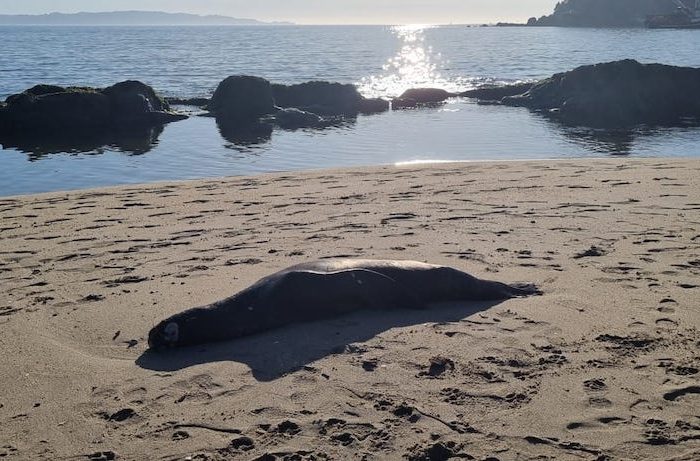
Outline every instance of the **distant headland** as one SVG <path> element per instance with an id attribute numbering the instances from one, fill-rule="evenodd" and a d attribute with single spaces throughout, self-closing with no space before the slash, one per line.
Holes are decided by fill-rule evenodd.
<path id="1" fill-rule="evenodd" d="M 109 12 L 53 13 L 37 15 L 0 15 L 0 25 L 292 25 L 288 22 L 266 22 L 253 19 L 239 18 L 217 15 L 199 15 L 183 13 L 173 13 L 150 11 L 115 11 Z"/>
<path id="2" fill-rule="evenodd" d="M 528 20 L 527 26 L 583 27 L 612 28 L 647 27 L 649 17 L 667 17 L 677 15 L 692 15 L 697 14 L 696 0 L 565 0 L 557 3 L 553 13 L 539 18 L 533 17 Z M 498 26 L 511 26 L 517 24 L 499 23 Z"/>

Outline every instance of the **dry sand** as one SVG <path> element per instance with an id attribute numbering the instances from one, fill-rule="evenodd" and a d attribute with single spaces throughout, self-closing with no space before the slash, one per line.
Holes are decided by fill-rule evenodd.
<path id="1" fill-rule="evenodd" d="M 342 170 L 137 186 L 0 199 L 0 459 L 122 459 L 269 460 L 382 459 L 443 460 L 448 458 L 504 460 L 700 459 L 700 160 L 620 159 L 458 164 Z M 168 315 L 231 295 L 265 275 L 295 263 L 333 256 L 420 260 L 453 266 L 487 279 L 538 282 L 544 296 L 424 312 L 362 313 L 330 321 L 295 326 L 246 339 L 158 355 L 145 354 L 147 330 Z"/>

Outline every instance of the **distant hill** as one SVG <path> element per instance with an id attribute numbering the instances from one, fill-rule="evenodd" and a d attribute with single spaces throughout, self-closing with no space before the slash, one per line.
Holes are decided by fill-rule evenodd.
<path id="1" fill-rule="evenodd" d="M 254 25 L 277 24 L 292 24 L 284 22 L 265 22 L 252 19 L 246 19 L 215 15 L 200 15 L 181 13 L 174 13 L 143 11 L 117 11 L 113 12 L 99 12 L 93 13 L 83 12 L 70 14 L 62 13 L 54 13 L 39 15 L 0 15 L 0 25 Z"/>
<path id="2" fill-rule="evenodd" d="M 673 0 L 566 0 L 558 2 L 552 15 L 539 18 L 532 18 L 528 21 L 528 25 L 541 26 L 582 27 L 643 27 L 647 16 L 652 15 L 673 13 L 678 8 Z M 694 5 L 694 0 L 680 0 L 689 6 Z"/>

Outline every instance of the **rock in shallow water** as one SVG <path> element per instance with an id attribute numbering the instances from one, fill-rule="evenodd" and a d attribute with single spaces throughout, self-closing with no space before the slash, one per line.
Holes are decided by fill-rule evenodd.
<path id="1" fill-rule="evenodd" d="M 434 104 L 443 102 L 449 98 L 455 96 L 455 94 L 442 89 L 432 88 L 416 88 L 407 90 L 397 99 L 404 100 L 413 100 L 417 104 Z"/>
<path id="2" fill-rule="evenodd" d="M 140 129 L 188 118 L 183 115 L 171 112 L 167 103 L 157 95 L 152 88 L 138 81 L 125 81 L 104 89 L 81 87 L 71 87 L 67 88 L 51 85 L 38 85 L 27 90 L 22 93 L 9 96 L 0 110 L 0 134 L 16 137 L 26 135 L 36 139 L 58 135 L 65 136 L 72 132 L 82 133 L 86 130 L 102 131 Z"/>
<path id="3" fill-rule="evenodd" d="M 363 99 L 360 103 L 359 108 L 359 112 L 363 114 L 374 114 L 388 111 L 390 107 L 390 101 L 380 98 L 371 98 L 369 99 Z"/>
<path id="4" fill-rule="evenodd" d="M 354 85 L 335 83 L 323 81 L 312 81 L 293 85 L 283 85 L 277 84 L 273 85 L 274 101 L 280 108 L 294 108 L 322 115 L 352 115 L 358 113 L 362 97 Z"/>
<path id="5" fill-rule="evenodd" d="M 293 108 L 285 108 L 287 109 L 282 109 L 275 114 L 274 119 L 275 123 L 282 128 L 285 129 L 291 130 L 303 128 L 317 128 L 322 126 L 324 122 L 322 118 L 319 115 Z"/>
<path id="6" fill-rule="evenodd" d="M 206 108 L 219 119 L 230 121 L 252 122 L 264 116 L 275 112 L 275 103 L 270 82 L 262 78 L 243 75 L 237 75 L 228 77 L 219 84 Z"/>
<path id="7" fill-rule="evenodd" d="M 171 105 L 178 105 L 198 107 L 204 107 L 208 105 L 210 101 L 210 98 L 200 97 L 181 98 L 179 97 L 168 97 L 164 99 Z"/>
<path id="8" fill-rule="evenodd" d="M 580 67 L 568 72 L 560 73 L 534 84 L 522 94 L 506 95 L 509 91 L 518 92 L 525 87 L 505 87 L 464 92 L 463 96 L 471 96 L 486 100 L 492 100 L 502 96 L 500 102 L 505 105 L 529 108 L 567 125 L 609 129 L 631 128 L 639 125 L 664 126 L 683 125 L 700 121 L 700 69 L 656 64 L 642 64 L 633 60 L 618 61 Z"/>
<path id="9" fill-rule="evenodd" d="M 474 98 L 484 101 L 499 101 L 503 98 L 509 96 L 514 96 L 524 94 L 532 88 L 533 83 L 519 83 L 517 84 L 498 86 L 486 86 L 463 92 L 460 95 L 461 97 Z"/>

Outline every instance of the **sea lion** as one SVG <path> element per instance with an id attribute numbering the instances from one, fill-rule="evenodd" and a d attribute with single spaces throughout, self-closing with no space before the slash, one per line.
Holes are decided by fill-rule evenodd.
<path id="1" fill-rule="evenodd" d="M 536 286 L 529 284 L 508 285 L 497 281 L 482 280 L 454 268 L 410 261 L 334 259 L 296 265 L 266 277 L 244 290 L 228 298 L 209 305 L 188 310 L 162 321 L 149 332 L 148 345 L 154 349 L 192 345 L 238 338 L 294 323 L 324 319 L 363 309 L 423 309 L 440 302 L 498 300 L 540 294 Z"/>

